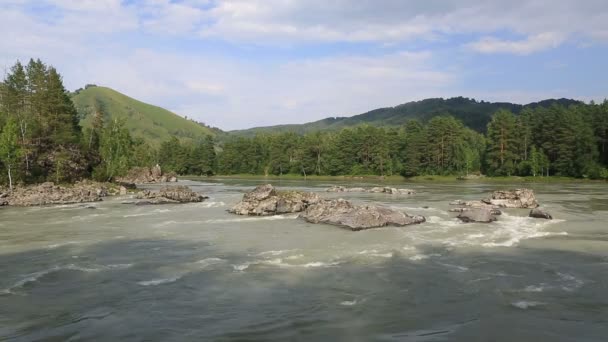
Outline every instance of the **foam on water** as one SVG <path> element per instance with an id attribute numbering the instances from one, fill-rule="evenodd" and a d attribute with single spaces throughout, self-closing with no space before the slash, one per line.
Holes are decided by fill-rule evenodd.
<path id="1" fill-rule="evenodd" d="M 460 272 L 464 272 L 469 271 L 469 268 L 467 267 L 453 264 L 437 262 L 437 264 L 453 269 L 454 269 Z"/>
<path id="2" fill-rule="evenodd" d="M 137 284 L 144 286 L 155 286 L 163 284 L 172 283 L 182 278 L 181 274 L 180 276 L 176 276 L 167 278 L 154 279 L 150 280 L 137 282 Z"/>
<path id="3" fill-rule="evenodd" d="M 562 222 L 562 220 L 544 220 L 539 223 L 539 219 L 526 217 L 510 216 L 503 213 L 504 220 L 496 222 L 499 228 L 493 230 L 492 234 L 489 235 L 490 242 L 483 243 L 482 246 L 487 247 L 511 247 L 517 245 L 523 240 L 551 236 L 564 236 L 569 234 L 566 232 L 550 232 L 542 231 L 543 228 L 548 225 L 554 223 Z"/>
<path id="4" fill-rule="evenodd" d="M 73 244 L 77 244 L 82 243 L 79 241 L 69 241 L 62 243 L 52 244 L 47 246 L 48 249 L 54 249 L 65 246 Z"/>
<path id="5" fill-rule="evenodd" d="M 250 264 L 251 263 L 243 263 L 245 264 L 234 265 L 233 263 L 232 267 L 233 266 L 234 271 L 241 272 L 249 268 Z"/>
<path id="6" fill-rule="evenodd" d="M 276 256 L 287 253 L 288 252 L 293 251 L 295 250 L 271 250 L 267 251 L 261 252 L 256 255 L 260 256 L 269 255 Z"/>
<path id="7" fill-rule="evenodd" d="M 538 285 L 531 285 L 527 286 L 522 290 L 525 292 L 542 292 L 547 288 L 546 285 L 542 284 Z"/>
<path id="8" fill-rule="evenodd" d="M 565 273 L 557 272 L 560 281 L 563 285 L 560 287 L 565 291 L 572 292 L 584 285 L 585 283 L 584 281 L 578 278 L 573 275 Z"/>
<path id="9" fill-rule="evenodd" d="M 204 202 L 199 205 L 200 206 L 206 208 L 214 208 L 223 207 L 227 205 L 225 203 L 220 201 L 221 202 Z"/>
<path id="10" fill-rule="evenodd" d="M 352 306 L 357 304 L 358 302 L 357 300 L 353 300 L 351 301 L 343 301 L 339 304 L 341 305 L 346 306 Z"/>
<path id="11" fill-rule="evenodd" d="M 442 254 L 432 253 L 430 254 L 417 254 L 409 258 L 410 260 L 415 261 L 425 260 L 430 258 L 433 257 L 440 257 L 441 255 Z"/>
<path id="12" fill-rule="evenodd" d="M 226 219 L 213 219 L 204 221 L 204 223 L 223 223 L 240 222 L 244 222 L 267 221 L 281 220 L 292 219 L 297 219 L 298 215 L 277 215 L 273 216 L 269 216 L 249 217 L 238 218 Z"/>
<path id="13" fill-rule="evenodd" d="M 512 302 L 511 305 L 517 308 L 525 310 L 529 308 L 535 307 L 537 306 L 544 305 L 547 303 L 535 301 L 530 301 L 522 300 L 520 301 Z"/>

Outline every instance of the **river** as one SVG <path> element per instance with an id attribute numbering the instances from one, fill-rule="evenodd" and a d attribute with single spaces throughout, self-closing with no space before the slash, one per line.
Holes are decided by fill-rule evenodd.
<path id="1" fill-rule="evenodd" d="M 414 183 L 398 185 L 418 190 L 413 196 L 360 193 L 333 194 L 322 191 L 336 182 L 274 181 L 275 186 L 318 192 L 325 197 L 343 197 L 358 203 L 377 203 L 427 217 L 427 223 L 405 227 L 393 227 L 354 232 L 327 225 L 309 224 L 292 215 L 273 217 L 239 217 L 225 211 L 260 181 L 244 180 L 215 180 L 203 182 L 181 181 L 211 198 L 202 203 L 158 206 L 135 206 L 121 203 L 129 198 L 119 197 L 88 205 L 0 209 L 0 340 L 17 341 L 203 341 L 270 341 L 608 341 L 608 185 L 604 183 L 525 184 L 536 191 L 538 202 L 555 217 L 553 221 L 527 218 L 528 210 L 509 209 L 493 224 L 460 223 L 448 210 L 450 201 L 480 199 L 505 185 L 477 183 Z"/>

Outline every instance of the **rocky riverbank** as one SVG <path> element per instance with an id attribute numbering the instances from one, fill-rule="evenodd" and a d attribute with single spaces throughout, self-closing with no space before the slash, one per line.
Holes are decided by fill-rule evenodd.
<path id="1" fill-rule="evenodd" d="M 136 167 L 128 171 L 126 176 L 117 178 L 116 181 L 117 183 L 130 186 L 134 186 L 136 184 L 145 184 L 164 183 L 177 182 L 177 175 L 174 173 L 164 173 L 159 165 L 152 167 Z"/>
<path id="2" fill-rule="evenodd" d="M 16 187 L 11 191 L 4 189 L 0 194 L 0 206 L 19 206 L 23 207 L 47 205 L 58 205 L 101 201 L 103 197 L 119 194 L 120 190 L 116 185 L 105 183 L 101 183 L 90 181 L 83 181 L 67 186 L 55 185 L 52 181 L 36 185 L 21 187 Z"/>
<path id="3" fill-rule="evenodd" d="M 332 186 L 325 191 L 328 192 L 356 192 L 377 193 L 381 193 L 403 195 L 411 195 L 416 193 L 415 190 L 409 189 L 402 189 L 390 187 L 379 187 L 365 188 L 359 187 L 349 188 L 342 186 Z"/>

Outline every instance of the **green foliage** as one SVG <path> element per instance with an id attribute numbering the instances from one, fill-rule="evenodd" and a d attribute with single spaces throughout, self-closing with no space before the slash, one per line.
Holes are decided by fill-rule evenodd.
<path id="1" fill-rule="evenodd" d="M 21 154 L 21 150 L 18 143 L 18 128 L 14 118 L 9 118 L 5 123 L 1 133 L 0 134 L 0 158 L 7 172 L 10 189 L 13 190 L 13 173 Z"/>
<path id="2" fill-rule="evenodd" d="M 134 139 L 142 139 L 157 149 L 161 143 L 175 137 L 184 141 L 194 142 L 204 135 L 216 135 L 214 131 L 195 122 L 179 116 L 165 109 L 138 101 L 109 88 L 98 86 L 90 86 L 73 95 L 72 99 L 80 117 L 80 124 L 85 128 L 93 128 L 100 107 L 103 112 L 103 119 L 108 120 L 121 119 Z"/>
<path id="3" fill-rule="evenodd" d="M 158 162 L 163 170 L 173 172 L 180 174 L 199 175 L 204 175 L 209 176 L 213 175 L 218 167 L 214 141 L 212 136 L 208 135 L 195 142 L 180 142 L 175 136 L 167 141 L 162 143 L 158 153 Z"/>
<path id="4" fill-rule="evenodd" d="M 487 128 L 487 138 L 488 146 L 487 151 L 488 169 L 488 173 L 492 175 L 505 176 L 509 176 L 515 173 L 518 148 L 518 143 L 516 127 L 516 119 L 512 112 L 504 110 L 499 110 L 493 117 Z"/>
<path id="5" fill-rule="evenodd" d="M 100 147 L 101 164 L 96 168 L 96 178 L 100 180 L 109 181 L 116 177 L 124 174 L 133 166 L 130 162 L 132 155 L 132 142 L 131 137 L 123 121 L 116 119 L 109 122 L 104 129 L 101 136 Z"/>

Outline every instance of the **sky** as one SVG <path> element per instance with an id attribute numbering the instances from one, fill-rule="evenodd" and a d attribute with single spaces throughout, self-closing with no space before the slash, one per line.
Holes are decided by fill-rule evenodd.
<path id="1" fill-rule="evenodd" d="M 548 98 L 570 98 L 601 101 L 608 96 L 608 1 L 600 0 L 203 0 L 0 0 L 0 67 L 5 73 L 18 59 L 25 63 L 31 58 L 38 58 L 57 68 L 70 91 L 90 83 L 110 87 L 130 96 L 225 130 L 280 124 L 308 122 L 334 116 L 351 116 L 374 109 L 432 97 L 463 96 L 479 100 L 527 103 Z"/>

